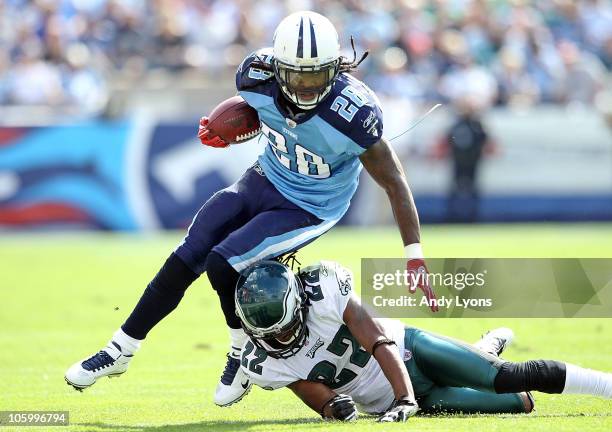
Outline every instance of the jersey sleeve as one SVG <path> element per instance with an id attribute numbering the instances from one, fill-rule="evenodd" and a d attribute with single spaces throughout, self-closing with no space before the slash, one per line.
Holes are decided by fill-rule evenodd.
<path id="1" fill-rule="evenodd" d="M 352 125 L 353 130 L 351 139 L 360 147 L 356 151 L 359 155 L 368 149 L 382 138 L 383 130 L 383 117 L 381 108 L 376 103 L 371 103 L 360 108 L 356 115 Z"/>
<path id="2" fill-rule="evenodd" d="M 344 323 L 343 315 L 349 300 L 355 296 L 353 288 L 353 276 L 351 271 L 335 262 L 327 261 L 321 261 L 319 270 L 320 276 L 320 281 L 318 287 L 320 290 L 319 301 L 315 310 L 322 316 L 320 318 L 335 321 L 333 322 Z M 312 300 L 316 301 L 316 291 L 312 291 L 313 295 Z M 306 291 L 314 288 L 306 286 Z"/>
<path id="3" fill-rule="evenodd" d="M 319 116 L 336 131 L 348 138 L 349 144 L 345 151 L 355 155 L 360 155 L 381 139 L 383 134 L 383 113 L 378 99 L 372 90 L 363 83 L 346 74 L 341 74 L 336 83 L 324 109 L 319 112 Z"/>
<path id="4" fill-rule="evenodd" d="M 252 383 L 265 390 L 276 390 L 285 387 L 294 382 L 300 379 L 280 370 L 274 370 L 268 365 L 265 364 L 261 374 L 254 373 L 244 366 L 241 367 L 246 376 L 252 381 Z"/>
<path id="5" fill-rule="evenodd" d="M 255 347 L 252 341 L 247 339 L 242 348 L 241 361 L 241 369 L 250 380 L 256 385 L 266 390 L 275 390 L 286 386 L 300 379 L 294 374 L 293 370 L 287 367 L 287 363 L 283 360 L 270 357 L 264 350 Z"/>
<path id="6" fill-rule="evenodd" d="M 248 55 L 239 66 L 236 73 L 236 87 L 239 92 L 245 90 L 251 91 L 258 86 L 265 83 L 274 78 L 274 74 L 272 70 L 272 61 L 273 55 L 272 48 L 263 48 Z"/>

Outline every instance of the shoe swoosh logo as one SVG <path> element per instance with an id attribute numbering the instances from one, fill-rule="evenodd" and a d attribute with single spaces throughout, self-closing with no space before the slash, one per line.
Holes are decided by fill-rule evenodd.
<path id="1" fill-rule="evenodd" d="M 241 382 L 241 385 L 243 389 L 245 389 L 249 386 L 250 382 L 249 380 L 246 380 L 246 382 Z"/>

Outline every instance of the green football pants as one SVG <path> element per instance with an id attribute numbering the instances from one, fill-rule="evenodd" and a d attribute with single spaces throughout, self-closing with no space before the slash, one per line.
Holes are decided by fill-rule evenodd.
<path id="1" fill-rule="evenodd" d="M 424 412 L 501 413 L 525 413 L 524 402 L 518 393 L 496 394 L 494 387 L 494 381 L 500 367 L 505 361 L 497 357 L 483 352 L 464 342 L 443 336 L 430 333 L 414 328 L 407 327 L 405 331 L 405 346 L 404 361 L 410 376 L 419 405 Z"/>

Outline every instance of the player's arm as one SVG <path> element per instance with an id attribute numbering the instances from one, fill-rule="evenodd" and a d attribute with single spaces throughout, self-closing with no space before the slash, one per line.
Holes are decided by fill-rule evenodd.
<path id="1" fill-rule="evenodd" d="M 351 333 L 357 340 L 361 346 L 374 356 L 391 385 L 394 392 L 395 399 L 400 399 L 407 398 L 411 401 L 416 403 L 413 389 L 410 378 L 399 354 L 394 341 L 390 340 L 385 333 L 384 328 L 381 322 L 374 319 L 353 296 L 349 300 L 343 315 L 344 321 Z"/>
<path id="2" fill-rule="evenodd" d="M 377 142 L 360 155 L 360 159 L 366 170 L 372 177 L 386 192 L 397 224 L 400 231 L 408 260 L 407 266 L 409 271 L 418 274 L 421 269 L 426 269 L 420 244 L 420 227 L 418 215 L 412 194 L 408 185 L 404 171 L 399 159 L 387 140 L 383 137 Z M 426 278 L 420 278 L 417 285 L 424 293 L 429 300 L 436 299 L 435 295 Z M 431 308 L 434 312 L 439 309 L 434 304 Z"/>
<path id="3" fill-rule="evenodd" d="M 395 152 L 385 138 L 381 138 L 377 143 L 373 145 L 360 156 L 360 160 L 367 171 L 372 177 L 385 191 L 389 199 L 395 219 L 398 225 L 404 245 L 406 246 L 420 243 L 420 228 L 417 210 L 401 164 Z"/>
<path id="4" fill-rule="evenodd" d="M 388 338 L 380 321 L 375 320 L 353 296 L 348 302 L 343 315 L 344 321 L 351 333 L 364 348 L 373 355 L 392 387 L 394 394 L 394 402 L 379 419 L 380 422 L 402 422 L 417 413 L 419 409 L 410 378 L 397 349 L 394 341 Z"/>
<path id="5" fill-rule="evenodd" d="M 354 402 L 350 396 L 337 394 L 323 383 L 301 380 L 287 385 L 305 404 L 318 413 L 324 418 L 329 419 L 333 419 L 345 421 L 349 421 L 357 418 L 357 410 Z"/>

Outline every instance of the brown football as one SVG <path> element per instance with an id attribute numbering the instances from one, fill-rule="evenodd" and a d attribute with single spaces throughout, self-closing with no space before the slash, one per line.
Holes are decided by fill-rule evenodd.
<path id="1" fill-rule="evenodd" d="M 211 136 L 219 136 L 226 142 L 234 144 L 241 143 L 254 137 L 262 130 L 257 111 L 247 104 L 245 100 L 240 96 L 234 96 L 218 104 L 210 114 L 208 128 L 211 132 Z"/>

